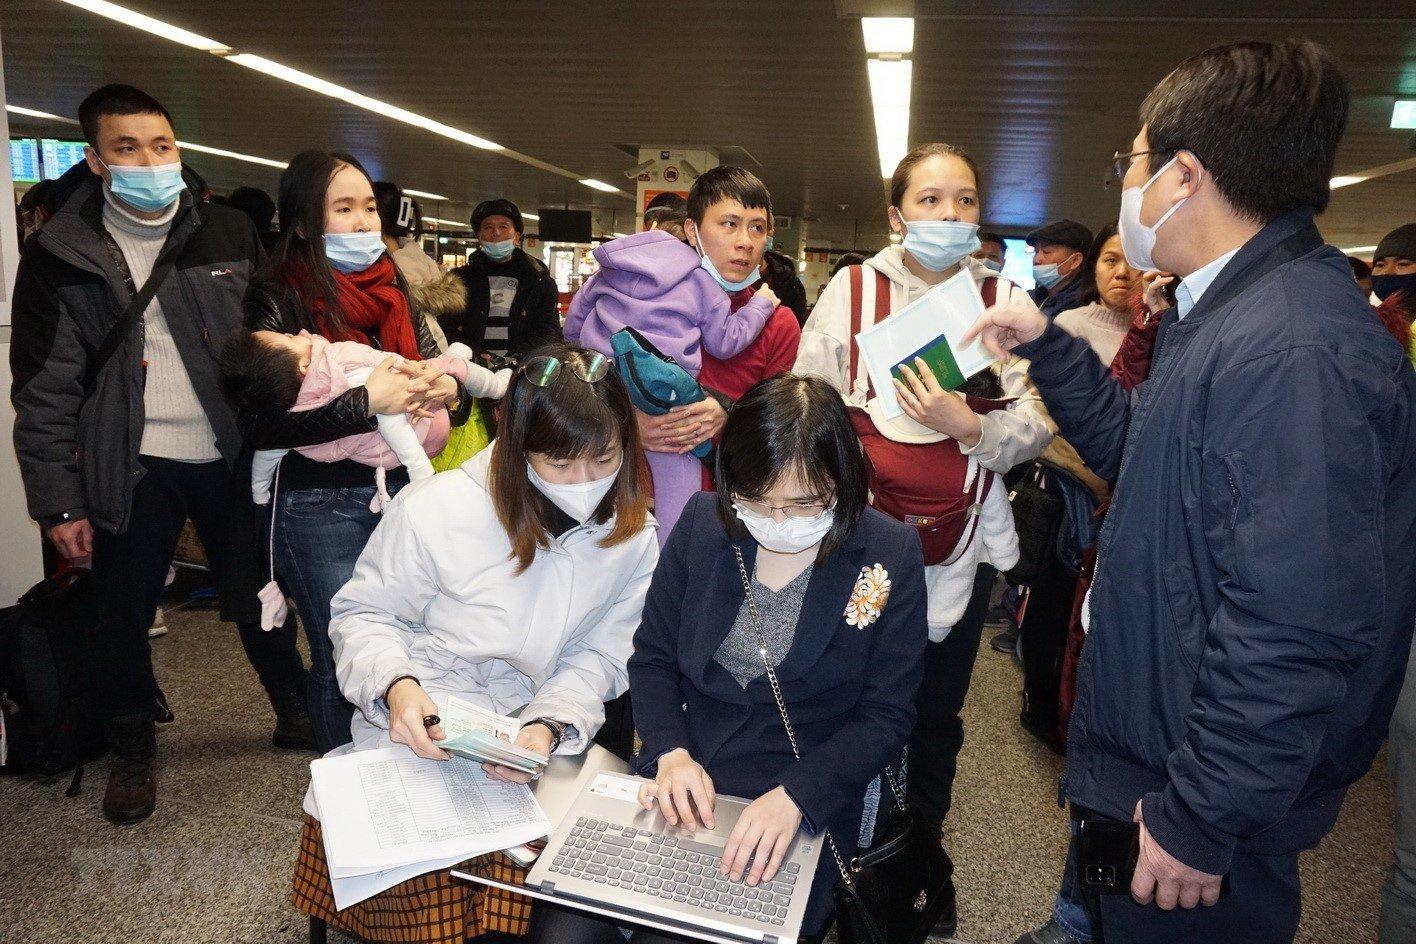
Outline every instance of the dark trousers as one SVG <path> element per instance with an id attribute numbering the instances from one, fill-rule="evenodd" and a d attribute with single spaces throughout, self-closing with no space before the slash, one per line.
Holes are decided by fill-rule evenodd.
<path id="1" fill-rule="evenodd" d="M 236 623 L 248 659 L 269 693 L 302 688 L 305 676 L 292 624 L 266 632 L 260 629 L 258 591 L 268 578 L 261 565 L 256 508 L 251 502 L 248 470 L 231 471 L 224 462 L 190 463 L 144 456 L 140 460 L 146 471 L 134 490 L 129 527 L 121 535 L 95 529 L 92 571 L 102 604 L 102 616 L 91 646 L 97 712 L 106 718 L 150 712 L 157 694 L 148 635 L 183 524 L 190 517 L 207 554 L 221 606 L 222 618 Z"/>
<path id="2" fill-rule="evenodd" d="M 1077 576 L 1068 570 L 1053 552 L 1038 580 L 1032 584 L 1022 622 L 1020 646 L 1024 672 L 1024 717 L 1033 730 L 1045 734 L 1051 744 L 1060 744 L 1058 729 L 1061 670 L 1077 585 Z"/>
<path id="3" fill-rule="evenodd" d="M 307 702 L 318 749 L 322 754 L 351 741 L 350 724 L 355 707 L 344 699 L 336 679 L 333 646 L 329 633 L 331 599 L 351 577 L 357 561 L 381 517 L 368 508 L 376 490 L 371 486 L 352 488 L 309 488 L 281 492 L 273 499 L 278 503 L 274 537 L 275 567 L 292 596 L 305 627 L 311 655 Z M 399 487 L 390 481 L 388 490 L 395 494 Z"/>
<path id="4" fill-rule="evenodd" d="M 691 944 L 695 939 L 682 936 L 663 934 L 645 929 L 637 929 L 627 938 L 615 922 L 572 909 L 537 901 L 532 910 L 530 944 L 677 944 L 682 941 Z M 802 942 L 820 942 L 825 936 L 824 932 L 813 937 L 802 937 Z"/>
<path id="5" fill-rule="evenodd" d="M 1098 944 L 1292 944 L 1299 924 L 1301 901 L 1297 854 L 1265 856 L 1235 854 L 1229 874 L 1229 892 L 1213 906 L 1165 911 L 1153 904 L 1140 906 L 1127 894 L 1096 895 L 1096 928 Z"/>
<path id="6" fill-rule="evenodd" d="M 951 807 L 952 789 L 964 736 L 961 714 L 966 698 L 997 571 L 992 565 L 982 564 L 978 567 L 969 601 L 963 615 L 943 641 L 927 643 L 924 657 L 923 676 L 916 700 L 917 718 L 909 743 L 907 797 L 936 828 L 941 827 Z"/>

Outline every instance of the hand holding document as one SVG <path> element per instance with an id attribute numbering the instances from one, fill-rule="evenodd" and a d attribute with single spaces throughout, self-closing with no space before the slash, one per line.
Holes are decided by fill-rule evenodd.
<path id="1" fill-rule="evenodd" d="M 542 771 L 550 758 L 527 750 L 513 744 L 522 726 L 517 719 L 499 714 L 454 696 L 448 696 L 440 717 L 446 737 L 438 746 L 458 756 L 502 766 L 528 774 L 535 775 Z"/>
<path id="2" fill-rule="evenodd" d="M 953 390 L 994 362 L 995 358 L 976 338 L 966 345 L 963 339 L 984 311 L 983 302 L 970 271 L 964 268 L 959 272 L 889 318 L 857 334 L 856 340 L 885 417 L 891 419 L 905 413 L 898 402 L 892 380 L 900 378 L 899 368 L 903 363 L 914 367 L 915 358 L 924 358 L 942 389 Z"/>
<path id="3" fill-rule="evenodd" d="M 523 844 L 550 834 L 552 826 L 527 786 L 490 780 L 478 762 L 457 757 L 444 761 L 419 758 L 402 745 L 319 759 L 311 763 L 313 795 L 317 805 L 336 906 L 341 909 L 408 879 L 479 855 Z"/>

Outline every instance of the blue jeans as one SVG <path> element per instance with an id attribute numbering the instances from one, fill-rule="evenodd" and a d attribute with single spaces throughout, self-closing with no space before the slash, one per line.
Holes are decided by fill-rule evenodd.
<path id="1" fill-rule="evenodd" d="M 351 741 L 350 723 L 355 709 L 341 694 L 335 672 L 333 646 L 329 634 L 331 599 L 352 576 L 356 562 L 381 517 L 368 509 L 376 489 L 371 486 L 354 488 L 313 488 L 279 492 L 273 545 L 275 568 L 296 603 L 308 638 L 311 660 L 307 683 L 307 700 L 318 749 L 322 754 Z M 390 493 L 396 490 L 394 483 L 389 483 Z"/>
<path id="2" fill-rule="evenodd" d="M 1071 823 L 1072 840 L 1069 844 L 1061 882 L 1054 906 L 1053 919 L 1067 934 L 1086 944 L 1094 939 L 1094 926 L 1080 889 L 1076 886 L 1076 839 L 1078 831 L 1078 822 L 1074 819 Z"/>

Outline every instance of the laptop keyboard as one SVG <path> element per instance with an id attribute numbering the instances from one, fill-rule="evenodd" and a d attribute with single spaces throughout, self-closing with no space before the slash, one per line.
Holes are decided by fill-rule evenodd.
<path id="1" fill-rule="evenodd" d="M 577 821 L 549 867 L 550 873 L 571 876 L 700 909 L 706 913 L 745 917 L 768 926 L 782 927 L 799 877 L 800 864 L 792 862 L 783 865 L 774 880 L 753 887 L 732 880 L 722 872 L 721 847 L 582 817 Z"/>

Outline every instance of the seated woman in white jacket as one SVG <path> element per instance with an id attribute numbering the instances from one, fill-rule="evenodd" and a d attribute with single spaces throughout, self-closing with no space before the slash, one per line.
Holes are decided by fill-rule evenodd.
<path id="1" fill-rule="evenodd" d="M 969 256 L 979 245 L 980 183 L 975 162 L 957 147 L 937 143 L 918 146 L 902 159 L 890 181 L 889 226 L 903 241 L 882 250 L 862 265 L 841 269 L 823 291 L 804 328 L 794 373 L 818 375 L 832 384 L 851 406 L 866 407 L 873 393 L 853 335 L 892 315 L 965 267 L 997 304 L 1031 303 L 1023 289 L 1002 278 L 985 287 L 984 281 L 997 274 Z M 909 795 L 929 823 L 941 826 L 950 806 L 958 754 L 963 742 L 962 710 L 996 571 L 1016 563 L 1017 545 L 1000 481 L 984 503 L 980 532 L 955 564 L 926 567 L 930 637 L 919 694 L 915 730 L 910 742 Z M 1020 463 L 1038 457 L 1056 430 L 1027 374 L 1027 362 L 1014 356 L 978 376 L 991 389 L 977 391 L 1010 402 L 980 414 L 955 393 L 941 390 L 932 377 L 914 376 L 897 393 L 907 416 L 900 426 L 926 436 L 931 431 L 951 437 L 976 464 L 1001 475 Z M 894 440 L 897 430 L 880 429 L 881 434 Z"/>
<path id="2" fill-rule="evenodd" d="M 359 710 L 351 724 L 354 751 L 402 743 L 424 758 L 447 759 L 441 726 L 423 727 L 450 694 L 506 714 L 521 709 L 518 745 L 541 754 L 582 752 L 603 722 L 603 703 L 627 689 L 626 664 L 658 553 L 644 482 L 633 409 L 612 363 L 596 353 L 557 344 L 528 359 L 517 371 L 505 401 L 499 439 L 460 467 L 407 487 L 389 507 L 357 563 L 353 577 L 333 599 L 330 629 L 341 691 Z M 528 778 L 510 769 L 488 766 L 493 778 L 525 782 Z"/>

